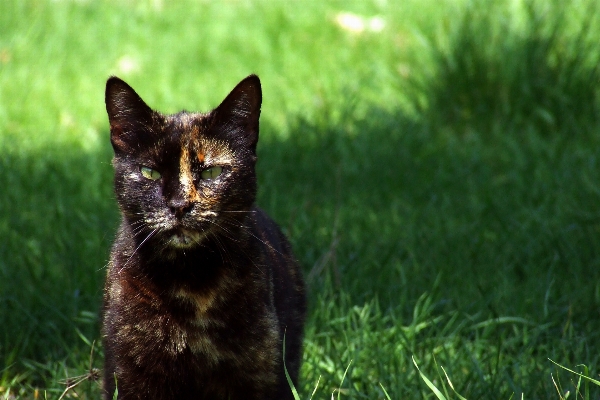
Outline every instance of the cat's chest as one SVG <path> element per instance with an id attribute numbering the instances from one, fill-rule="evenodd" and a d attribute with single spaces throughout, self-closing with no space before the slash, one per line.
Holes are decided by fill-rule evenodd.
<path id="1" fill-rule="evenodd" d="M 174 340 L 181 336 L 183 343 L 182 349 L 202 358 L 205 363 L 215 365 L 226 358 L 219 339 L 219 332 L 227 327 L 227 320 L 218 307 L 222 302 L 226 301 L 226 297 L 215 288 L 202 291 L 193 291 L 181 286 L 173 290 L 170 296 L 170 300 L 164 311 L 177 317 L 173 319 L 176 323 L 181 334 L 174 336 Z"/>
<path id="2" fill-rule="evenodd" d="M 212 328 L 223 326 L 226 322 L 224 319 L 225 315 L 220 310 L 233 296 L 236 285 L 220 280 L 212 286 L 198 291 L 185 286 L 176 287 L 170 290 L 164 305 L 166 312 L 178 314 L 178 319 L 181 326 L 190 331 L 208 331 Z"/>

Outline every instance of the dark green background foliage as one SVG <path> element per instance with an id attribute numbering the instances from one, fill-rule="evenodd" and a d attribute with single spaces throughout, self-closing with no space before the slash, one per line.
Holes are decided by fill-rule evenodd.
<path id="1" fill-rule="evenodd" d="M 169 112 L 213 108 L 241 78 L 253 72 L 262 76 L 264 100 L 259 148 L 259 204 L 275 218 L 290 237 L 308 281 L 310 304 L 300 398 L 317 398 L 396 399 L 415 398 L 511 398 L 538 399 L 599 396 L 600 389 L 548 360 L 598 379 L 600 288 L 599 68 L 600 8 L 594 0 L 450 1 L 295 2 L 239 1 L 60 1 L 10 0 L 0 3 L 0 343 L 0 397 L 59 398 L 66 387 L 63 381 L 102 366 L 98 314 L 107 257 L 118 219 L 112 188 L 111 151 L 103 101 L 105 79 L 113 73 L 128 81 L 152 107 Z M 87 378 L 65 395 L 98 399 L 99 385 Z"/>

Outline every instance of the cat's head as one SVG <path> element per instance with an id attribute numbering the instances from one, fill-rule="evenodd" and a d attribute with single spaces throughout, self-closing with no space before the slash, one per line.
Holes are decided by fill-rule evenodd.
<path id="1" fill-rule="evenodd" d="M 196 247 L 212 235 L 234 236 L 254 203 L 256 192 L 255 168 L 261 100 L 261 90 L 259 78 L 253 74 L 240 82 L 217 108 L 207 113 L 182 112 L 168 115 L 152 110 L 127 83 L 113 76 L 107 81 L 105 101 L 110 124 L 111 140 L 115 155 L 113 161 L 115 169 L 115 191 L 122 214 L 136 236 L 138 244 L 148 240 L 169 251 Z"/>

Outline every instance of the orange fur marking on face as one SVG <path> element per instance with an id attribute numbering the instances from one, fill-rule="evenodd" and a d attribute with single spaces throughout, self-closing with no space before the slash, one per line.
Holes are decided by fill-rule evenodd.
<path id="1" fill-rule="evenodd" d="M 194 184 L 193 176 L 191 170 L 191 162 L 189 152 L 187 148 L 188 147 L 184 147 L 181 155 L 180 162 L 180 173 L 179 177 L 180 183 L 183 187 L 184 191 L 191 202 L 197 201 L 199 197 L 198 193 Z"/>
<path id="2" fill-rule="evenodd" d="M 204 163 L 205 159 L 205 157 L 204 153 L 198 153 L 198 160 L 202 163 Z"/>

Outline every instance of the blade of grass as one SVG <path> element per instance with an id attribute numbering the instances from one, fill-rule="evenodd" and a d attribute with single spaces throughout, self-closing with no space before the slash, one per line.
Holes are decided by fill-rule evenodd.
<path id="1" fill-rule="evenodd" d="M 427 377 L 420 369 L 414 357 L 415 356 L 412 356 L 412 360 L 421 377 L 426 384 L 434 393 L 439 400 L 447 400 L 446 398 L 437 388 Z"/>
<path id="2" fill-rule="evenodd" d="M 587 381 L 591 382 L 598 386 L 600 386 L 600 381 L 597 380 L 585 375 L 575 371 L 563 366 L 560 364 L 556 362 L 551 359 L 549 359 L 550 361 L 559 367 L 576 375 L 586 380 Z M 588 366 L 582 365 L 583 366 L 586 373 L 590 372 L 589 371 L 587 367 Z"/>
<path id="3" fill-rule="evenodd" d="M 458 393 L 455 389 L 446 371 L 443 366 L 440 366 L 440 367 L 444 373 L 445 376 L 448 383 L 450 387 L 453 391 L 459 398 L 461 400 L 467 400 L 467 399 Z"/>
<path id="4" fill-rule="evenodd" d="M 290 387 L 295 400 L 300 400 L 299 394 L 298 393 L 296 389 L 288 372 L 285 361 L 286 338 L 286 337 L 285 333 L 284 331 L 283 344 L 283 363 L 285 375 L 288 383 Z"/>
<path id="5" fill-rule="evenodd" d="M 340 382 L 340 384 L 337 390 L 337 399 L 339 400 L 341 392 L 341 387 L 344 381 L 349 369 L 351 365 L 353 360 L 350 360 L 350 361 L 344 372 L 344 373 Z M 333 399 L 333 395 L 332 393 L 332 397 Z"/>
<path id="6" fill-rule="evenodd" d="M 379 384 L 385 395 L 387 400 L 391 400 L 390 396 L 389 395 L 385 389 L 381 382 L 379 382 Z"/>

